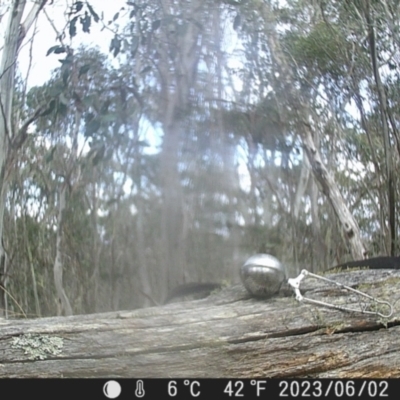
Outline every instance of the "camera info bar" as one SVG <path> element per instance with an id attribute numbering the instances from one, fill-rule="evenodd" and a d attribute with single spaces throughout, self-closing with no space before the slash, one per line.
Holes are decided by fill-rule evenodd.
<path id="1" fill-rule="evenodd" d="M 225 399 L 337 399 L 362 399 L 366 398 L 377 399 L 398 399 L 400 391 L 400 380 L 351 379 L 208 379 L 127 379 L 111 378 L 111 379 L 11 379 L 0 381 L 0 388 L 3 394 L 8 393 L 7 398 L 27 398 L 27 394 L 32 397 L 43 399 L 53 399 L 60 395 L 67 399 L 78 399 L 82 398 L 99 399 L 186 399 L 208 399 L 212 398 Z"/>

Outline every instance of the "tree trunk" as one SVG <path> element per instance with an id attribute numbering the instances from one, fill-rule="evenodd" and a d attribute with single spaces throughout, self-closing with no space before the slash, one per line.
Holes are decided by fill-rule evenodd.
<path id="1" fill-rule="evenodd" d="M 301 137 L 304 149 L 312 168 L 314 176 L 321 186 L 322 191 L 327 197 L 344 231 L 350 247 L 351 253 L 354 259 L 364 259 L 366 252 L 361 239 L 359 226 L 346 205 L 332 174 L 327 169 L 323 163 L 319 150 L 315 144 L 312 130 L 312 126 L 310 122 L 312 114 L 306 99 L 303 99 L 301 94 L 295 87 L 295 80 L 291 69 L 277 39 L 276 29 L 273 21 L 271 17 L 272 11 L 266 2 L 259 6 L 261 14 L 265 21 L 265 25 L 270 27 L 266 35 L 271 56 L 279 77 L 275 74 L 275 84 L 278 89 L 283 95 L 285 101 L 290 109 L 294 111 L 299 122 L 299 134 Z"/>
<path id="2" fill-rule="evenodd" d="M 17 132 L 14 132 L 16 121 L 12 121 L 12 104 L 14 92 L 14 85 L 16 65 L 16 60 L 19 48 L 27 33 L 43 7 L 47 0 L 39 1 L 33 5 L 30 11 L 22 24 L 21 23 L 22 16 L 26 5 L 26 0 L 15 0 L 10 7 L 8 23 L 5 34 L 4 46 L 2 49 L 2 55 L 0 63 L 0 277 L 1 275 L 0 284 L 6 290 L 6 285 L 8 273 L 6 270 L 6 256 L 3 241 L 5 198 L 7 191 L 7 160 L 10 156 L 9 142 Z M 0 296 L 0 310 L 7 310 L 7 305 L 6 292 L 4 289 L 4 295 Z"/>
<path id="3" fill-rule="evenodd" d="M 184 222 L 184 201 L 179 172 L 180 146 L 185 130 L 185 115 L 190 106 L 190 89 L 194 83 L 194 78 L 197 67 L 201 37 L 199 28 L 189 17 L 195 14 L 196 10 L 203 5 L 200 1 L 196 1 L 191 4 L 190 9 L 184 10 L 187 17 L 185 21 L 187 28 L 184 34 L 180 35 L 176 32 L 172 35 L 167 25 L 162 33 L 170 40 L 161 39 L 159 48 L 160 60 L 158 66 L 162 83 L 160 110 L 164 110 L 161 119 L 164 133 L 161 160 L 161 168 L 163 192 L 163 199 L 161 223 L 161 228 L 163 265 L 161 269 L 160 279 L 168 285 L 162 284 L 161 299 L 165 298 L 167 290 L 179 283 L 183 283 L 185 279 L 186 251 L 186 240 Z M 161 2 L 164 11 L 176 8 L 176 3 L 165 0 Z"/>
<path id="4" fill-rule="evenodd" d="M 73 314 L 72 308 L 63 287 L 63 264 L 62 249 L 63 227 L 64 213 L 66 206 L 66 188 L 67 184 L 63 183 L 60 189 L 59 198 L 58 224 L 57 228 L 56 247 L 56 255 L 53 268 L 54 272 L 54 279 L 56 291 L 59 303 L 58 314 L 61 315 L 65 315 L 69 316 Z"/>
<path id="5" fill-rule="evenodd" d="M 90 378 L 97 377 L 194 377 L 198 378 L 213 377 L 261 378 L 270 377 L 291 378 L 390 378 L 400 377 L 399 359 L 400 355 L 400 321 L 397 302 L 394 316 L 389 320 L 364 314 L 344 312 L 296 302 L 293 297 L 278 296 L 267 300 L 252 299 L 240 284 L 213 294 L 207 299 L 131 311 L 29 320 L 2 321 L 0 327 L 0 363 L 6 367 L 0 369 L 0 377 L 41 377 Z M 363 290 L 369 294 L 394 303 L 399 289 L 400 271 L 384 270 L 363 270 L 337 274 L 330 277 L 350 286 L 363 285 Z M 317 300 L 355 307 L 361 305 L 353 294 L 308 278 L 302 285 L 302 294 Z"/>

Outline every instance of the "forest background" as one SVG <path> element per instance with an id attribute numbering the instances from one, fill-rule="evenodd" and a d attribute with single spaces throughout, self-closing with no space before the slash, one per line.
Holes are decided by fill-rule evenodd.
<path id="1" fill-rule="evenodd" d="M 184 282 L 237 282 L 239 266 L 253 253 L 272 253 L 288 267 L 291 276 L 304 267 L 315 272 L 357 257 L 398 254 L 398 174 L 400 150 L 399 70 L 400 56 L 399 2 L 382 0 L 297 0 L 279 1 L 257 0 L 141 0 L 107 3 L 99 1 L 12 1 L 0 2 L 0 22 L 4 38 L 0 52 L 0 278 L 2 314 L 14 317 L 80 314 L 143 307 L 163 302 L 169 290 Z M 41 84 L 34 84 L 38 64 L 46 65 L 55 60 L 57 67 Z M 36 51 L 35 42 L 43 26 L 51 27 L 53 36 L 40 37 L 40 45 L 47 53 Z M 103 46 L 81 46 L 83 35 Z"/>

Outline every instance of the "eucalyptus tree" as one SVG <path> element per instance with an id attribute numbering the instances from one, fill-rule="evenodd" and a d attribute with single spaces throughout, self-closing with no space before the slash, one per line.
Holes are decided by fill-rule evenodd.
<path id="1" fill-rule="evenodd" d="M 395 112 L 390 106 L 387 94 L 387 84 L 392 76 L 397 74 L 385 71 L 396 70 L 396 58 L 392 56 L 399 52 L 397 13 L 399 9 L 398 1 L 390 5 L 386 2 L 376 2 L 368 0 L 364 2 L 346 3 L 346 10 L 349 16 L 347 20 L 355 24 L 359 23 L 356 32 L 356 36 L 365 38 L 361 43 L 358 54 L 362 53 L 369 56 L 369 62 L 371 89 L 376 106 L 375 111 L 379 117 L 379 129 L 384 151 L 384 168 L 380 168 L 381 172 L 381 177 L 385 179 L 386 183 L 382 185 L 385 189 L 387 196 L 384 200 L 386 207 L 385 218 L 388 222 L 388 251 L 394 257 L 397 244 L 396 235 L 397 231 L 396 202 L 396 176 L 395 165 L 400 155 L 400 134 L 395 119 Z M 358 96 L 358 104 L 360 109 L 362 105 Z M 374 151 L 373 146 L 370 151 Z"/>
<path id="2" fill-rule="evenodd" d="M 216 233 L 216 225 L 227 223 L 227 214 L 234 214 L 234 200 L 227 192 L 229 184 L 238 185 L 234 164 L 234 143 L 228 139 L 222 126 L 222 117 L 215 112 L 224 102 L 224 51 L 222 47 L 223 37 L 224 5 L 209 1 L 178 3 L 170 1 L 128 3 L 130 9 L 126 10 L 129 20 L 124 31 L 116 33 L 110 47 L 114 55 L 122 54 L 131 67 L 136 84 L 126 87 L 127 95 L 133 97 L 141 97 L 143 113 L 162 136 L 162 146 L 160 156 L 160 176 L 162 188 L 162 198 L 158 245 L 151 245 L 152 251 L 159 260 L 157 279 L 158 295 L 163 299 L 168 288 L 183 281 L 197 279 L 199 273 L 192 262 L 194 253 L 189 244 L 195 236 L 196 226 L 201 226 L 200 231 L 223 236 L 223 232 Z M 220 163 L 226 168 L 221 174 L 230 175 L 229 179 L 222 180 L 225 188 L 221 190 L 221 182 L 207 185 L 214 193 L 214 205 L 223 208 L 223 201 L 230 203 L 229 212 L 218 222 L 218 212 L 212 207 L 205 207 L 204 188 L 196 186 L 202 173 L 210 175 L 210 165 Z M 141 279 L 146 287 L 150 279 L 145 257 L 141 255 Z M 204 225 L 207 219 L 206 215 L 210 215 L 208 229 Z M 122 18 L 119 12 L 114 21 Z M 214 257 L 220 258 L 216 253 Z"/>
<path id="3" fill-rule="evenodd" d="M 126 116 L 132 110 L 121 94 L 121 76 L 107 64 L 106 57 L 94 50 L 81 49 L 75 52 L 70 48 L 61 46 L 53 50 L 63 55 L 60 68 L 55 71 L 53 76 L 44 86 L 31 88 L 27 98 L 27 106 L 33 109 L 42 102 L 50 104 L 49 109 L 39 117 L 36 123 L 35 141 L 29 143 L 33 150 L 33 156 L 30 160 L 33 179 L 30 186 L 38 186 L 37 176 L 45 180 L 47 191 L 52 195 L 47 199 L 43 224 L 49 224 L 52 219 L 56 233 L 55 243 L 54 276 L 57 296 L 61 301 L 60 313 L 71 314 L 73 309 L 83 312 L 98 310 L 103 300 L 96 295 L 101 273 L 105 268 L 111 276 L 118 263 L 110 263 L 109 268 L 100 261 L 104 247 L 101 238 L 108 229 L 99 222 L 98 213 L 112 213 L 115 206 L 124 195 L 123 189 L 124 181 L 116 180 L 115 175 L 127 176 L 133 145 L 140 145 L 129 140 Z M 43 162 L 38 164 L 35 152 L 42 155 Z M 63 282 L 62 270 L 66 272 L 67 282 Z M 107 299 L 113 298 L 119 290 L 115 290 Z"/>
<path id="4" fill-rule="evenodd" d="M 323 89 L 327 95 L 331 120 L 330 139 L 338 153 L 345 153 L 341 159 L 346 171 L 337 169 L 343 183 L 343 191 L 351 202 L 354 214 L 363 229 L 363 235 L 370 244 L 370 251 L 395 255 L 397 246 L 396 229 L 397 219 L 395 210 L 398 205 L 396 179 L 397 171 L 396 167 L 399 154 L 399 136 L 396 121 L 396 111 L 397 95 L 391 89 L 398 78 L 396 63 L 396 55 L 398 51 L 398 42 L 396 38 L 398 2 L 333 2 L 316 5 L 311 2 L 301 2 L 314 10 L 314 20 L 304 33 L 300 30 L 293 35 L 290 50 L 293 57 L 309 82 L 314 81 L 310 74 L 321 76 Z M 347 172 L 347 178 L 343 172 Z M 358 177 L 354 179 L 348 176 Z"/>
<path id="5" fill-rule="evenodd" d="M 141 292 L 148 301 L 161 301 L 168 286 L 164 277 L 169 277 L 169 286 L 181 281 L 207 275 L 196 267 L 201 264 L 208 273 L 221 277 L 214 265 L 229 265 L 230 247 L 225 245 L 238 196 L 230 187 L 237 185 L 232 142 L 224 138 L 221 115 L 213 115 L 213 106 L 221 99 L 223 91 L 222 81 L 223 57 L 217 45 L 210 46 L 221 32 L 220 18 L 221 8 L 210 2 L 179 13 L 172 3 L 161 8 L 149 3 L 129 5 L 131 22 L 123 34 L 117 32 L 111 43 L 111 52 L 126 62 L 123 68 L 113 71 L 106 66 L 106 61 L 89 54 L 83 56 L 65 43 L 65 33 L 59 34 L 59 43 L 49 48 L 47 55 L 60 57 L 61 66 L 50 81 L 42 87 L 32 89 L 28 97 L 28 113 L 43 104 L 48 105 L 36 122 L 35 139 L 25 143 L 32 148 L 31 170 L 38 174 L 37 160 L 42 160 L 41 175 L 50 194 L 42 224 L 51 226 L 55 234 L 47 249 L 54 254 L 53 272 L 61 307 L 58 312 L 89 311 L 147 304 L 136 299 L 134 304 L 129 304 L 127 291 Z M 66 34 L 75 37 L 79 25 L 85 33 L 90 31 L 91 21 L 104 23 L 90 4 L 77 1 L 72 5 Z M 163 148 L 160 155 L 144 155 L 142 131 L 150 126 L 155 130 L 162 126 Z M 29 177 L 31 187 L 40 186 L 37 177 Z M 109 279 L 110 286 L 99 284 L 103 277 Z M 201 10 L 200 21 L 190 16 Z M 111 300 L 107 307 L 101 300 L 106 297 Z M 82 297 L 91 297 L 84 308 Z M 84 289 L 89 280 L 94 290 Z M 126 186 L 131 182 L 131 193 L 126 193 Z M 202 244 L 214 247 L 211 253 Z M 112 20 L 119 22 L 118 12 Z M 209 175 L 217 178 L 209 182 Z M 198 67 L 201 59 L 203 70 Z M 200 100 L 207 96 L 212 100 Z M 191 251 L 189 244 L 197 250 Z"/>
<path id="6" fill-rule="evenodd" d="M 9 165 L 8 161 L 26 138 L 29 125 L 33 122 L 44 109 L 43 104 L 23 121 L 16 121 L 12 120 L 12 105 L 14 94 L 14 86 L 16 66 L 16 61 L 21 44 L 37 18 L 42 9 L 46 5 L 47 0 L 38 1 L 33 3 L 24 20 L 22 19 L 27 3 L 25 0 L 16 0 L 9 3 L 6 16 L 2 14 L 2 19 L 6 20 L 4 36 L 4 43 L 1 50 L 0 73 L 0 257 L 1 283 L 3 287 L 6 287 L 7 267 L 6 254 L 2 244 L 4 235 L 3 222 L 5 206 L 5 197 L 7 193 L 7 182 L 9 169 Z M 4 310 L 6 306 L 6 299 L 1 295 L 0 309 Z"/>
<path id="7" fill-rule="evenodd" d="M 284 142 L 297 144 L 291 150 L 291 161 L 296 160 L 296 153 L 301 145 L 310 163 L 316 181 L 331 205 L 342 231 L 345 235 L 345 246 L 349 246 L 353 258 L 363 258 L 366 253 L 358 224 L 343 196 L 348 189 L 339 185 L 336 175 L 338 168 L 336 159 L 338 152 L 338 140 L 331 138 L 343 137 L 345 132 L 349 132 L 351 125 L 346 125 L 352 118 L 343 118 L 345 109 L 351 102 L 351 95 L 348 90 L 350 81 L 348 72 L 362 70 L 352 57 L 352 42 L 349 38 L 349 33 L 342 34 L 340 23 L 327 23 L 320 8 L 315 2 L 291 1 L 283 5 L 255 1 L 238 6 L 238 14 L 241 18 L 241 22 L 238 26 L 240 34 L 244 41 L 249 61 L 258 66 L 261 74 L 251 80 L 247 87 L 251 90 L 261 84 L 262 99 L 268 95 L 276 98 L 277 111 L 284 133 Z M 321 208 L 320 212 L 312 213 L 313 226 L 324 221 L 326 210 Z M 295 195 L 292 207 L 298 216 L 300 196 Z M 320 208 L 318 196 L 314 195 L 310 197 L 313 209 Z M 303 194 L 307 183 L 307 178 L 296 189 Z M 266 129 L 264 134 L 266 138 L 274 129 Z M 336 16 L 332 13 L 332 21 L 342 21 Z M 323 3 L 325 7 L 331 9 L 332 4 Z M 302 167 L 309 168 L 306 163 Z M 261 29 L 254 29 L 255 25 Z"/>
<path id="8" fill-rule="evenodd" d="M 128 265 L 128 260 L 120 267 L 120 240 L 111 240 L 110 253 L 104 252 L 115 226 L 128 221 L 126 209 L 134 205 L 141 213 L 134 219 L 136 225 L 133 258 L 139 258 L 130 272 L 139 273 L 139 288 L 148 296 L 151 286 L 162 300 L 168 285 L 187 279 L 186 261 L 194 258 L 188 248 L 188 230 L 204 224 L 205 197 L 196 198 L 201 190 L 193 190 L 190 181 L 198 179 L 196 168 L 188 167 L 188 162 L 193 160 L 193 149 L 199 150 L 203 145 L 204 154 L 196 155 L 196 162 L 207 164 L 211 153 L 216 166 L 221 160 L 225 169 L 219 179 L 227 184 L 223 191 L 216 181 L 212 190 L 220 191 L 215 202 L 226 214 L 232 214 L 236 200 L 229 193 L 229 181 L 237 185 L 234 167 L 233 144 L 223 137 L 221 115 L 210 119 L 213 107 L 223 96 L 222 73 L 224 63 L 221 48 L 223 7 L 213 2 L 191 2 L 181 9 L 173 2 L 128 2 L 129 23 L 126 32 L 116 32 L 109 51 L 126 59 L 125 73 L 105 69 L 93 59 L 86 63 L 65 41 L 66 36 L 75 37 L 78 27 L 89 34 L 92 22 L 101 23 L 108 29 L 104 21 L 88 2 L 74 1 L 69 11 L 67 29 L 58 35 L 59 42 L 49 48 L 48 56 L 60 56 L 61 67 L 47 84 L 30 92 L 26 109 L 22 104 L 26 118 L 21 124 L 11 118 L 11 103 L 17 51 L 28 29 L 46 2 L 38 2 L 24 23 L 19 24 L 26 1 L 12 2 L 1 67 L 1 138 L 3 145 L 0 215 L 4 214 L 4 197 L 7 191 L 8 167 L 19 165 L 25 168 L 24 176 L 11 175 L 19 182 L 32 190 L 43 187 L 46 191 L 38 192 L 47 202 L 41 222 L 53 231 L 54 247 L 48 246 L 50 255 L 54 250 L 53 270 L 57 298 L 61 305 L 59 313 L 71 314 L 82 296 L 83 286 L 72 280 L 88 264 L 85 251 L 74 251 L 88 244 L 76 241 L 73 232 L 85 231 L 82 237 L 91 237 L 93 269 L 91 277 L 96 283 L 102 272 L 101 264 L 106 260 L 110 261 L 109 276 L 117 275 Z M 161 156 L 145 156 L 142 150 L 144 146 L 139 133 L 141 124 L 162 127 L 163 143 Z M 216 216 L 208 219 L 206 231 L 219 231 L 218 236 L 223 243 L 227 218 L 219 218 L 220 210 L 207 210 Z M 155 219 L 157 207 L 149 207 L 148 196 L 154 196 L 154 204 L 159 205 L 160 235 L 148 234 L 155 222 L 145 218 L 150 215 Z M 134 182 L 131 199 L 126 199 L 123 188 L 129 177 Z M 32 153 L 29 160 L 13 151 L 25 145 Z M 75 258 L 70 254 L 80 254 L 73 264 L 75 269 L 65 268 L 65 282 L 62 273 L 66 264 Z M 165 265 L 160 274 L 149 272 L 149 265 Z M 28 126 L 35 121 L 35 136 L 27 135 Z M 111 21 L 117 24 L 123 10 L 119 10 Z M 85 230 L 88 226 L 87 210 L 91 215 L 92 230 Z M 41 313 L 35 288 L 36 314 Z M 81 140 L 86 141 L 90 151 L 84 151 Z M 123 179 L 117 182 L 112 176 L 116 173 Z M 143 171 L 143 163 L 150 172 L 148 177 Z M 158 200 L 160 182 L 163 201 Z M 204 166 L 203 174 L 213 174 L 209 170 Z M 197 206 L 196 217 L 190 210 Z M 104 211 L 110 218 L 98 216 Z M 128 74 L 130 64 L 135 74 Z M 151 168 L 157 171 L 151 178 Z M 102 198 L 95 194 L 102 190 Z M 224 181 L 227 172 L 231 177 Z M 91 201 L 87 200 L 91 189 Z"/>

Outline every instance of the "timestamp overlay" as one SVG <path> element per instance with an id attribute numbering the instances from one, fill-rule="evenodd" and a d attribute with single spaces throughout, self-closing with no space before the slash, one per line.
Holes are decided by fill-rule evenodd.
<path id="1" fill-rule="evenodd" d="M 65 398 L 69 399 L 80 398 L 85 394 L 85 398 L 102 399 L 209 399 L 215 396 L 219 399 L 343 399 L 398 399 L 400 391 L 400 379 L 196 379 L 192 378 L 184 379 L 127 379 L 111 378 L 107 379 L 16 379 L 0 380 L 0 389 L 14 398 L 25 398 L 27 393 L 31 396 L 37 395 L 42 399 L 53 399 L 61 394 Z"/>
<path id="2" fill-rule="evenodd" d="M 287 380 L 275 379 L 162 379 L 144 379 L 140 381 L 139 387 L 145 392 L 143 398 L 182 399 L 209 399 L 215 396 L 219 399 L 303 399 L 307 398 L 312 399 L 348 399 L 355 398 L 398 399 L 400 391 L 400 380 L 350 380 L 326 379 L 316 380 L 291 379 Z M 129 393 L 134 393 L 135 388 L 129 389 Z"/>

